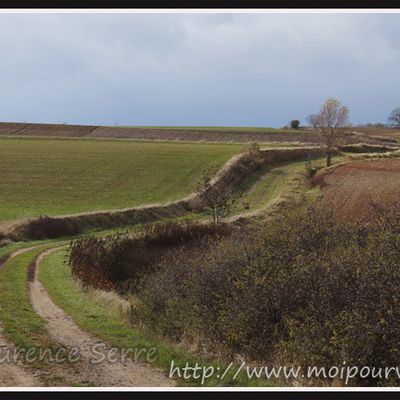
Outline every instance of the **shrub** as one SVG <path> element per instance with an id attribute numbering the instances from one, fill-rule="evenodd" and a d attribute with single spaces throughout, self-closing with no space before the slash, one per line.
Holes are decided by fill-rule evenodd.
<path id="1" fill-rule="evenodd" d="M 135 234 L 128 232 L 111 235 L 104 237 L 88 237 L 75 242 L 71 245 L 70 262 L 72 273 L 86 285 L 105 290 L 115 290 L 122 292 L 129 290 L 133 291 L 141 282 L 157 269 L 160 262 L 173 256 L 174 252 L 177 247 L 189 248 L 199 241 L 208 236 L 224 235 L 229 233 L 230 229 L 225 225 L 221 225 L 216 229 L 208 224 L 198 224 L 188 221 L 184 223 L 172 222 L 145 226 L 143 230 Z"/>
<path id="2" fill-rule="evenodd" d="M 62 218 L 45 216 L 40 216 L 40 217 L 29 221 L 20 225 L 12 235 L 18 239 L 40 240 L 50 238 L 50 239 L 79 234 L 81 230 L 72 222 L 66 218 Z"/>
<path id="3" fill-rule="evenodd" d="M 398 290 L 400 283 L 400 225 L 379 231 L 365 226 L 339 224 L 332 214 L 316 209 L 310 209 L 281 217 L 246 237 L 226 237 L 208 243 L 201 249 L 197 249 L 190 259 L 177 256 L 162 267 L 146 282 L 138 293 L 140 304 L 134 311 L 133 319 L 144 323 L 158 333 L 180 340 L 191 338 L 232 355 L 238 353 L 251 359 L 262 361 L 277 361 L 305 366 L 342 366 L 344 361 L 349 365 L 383 367 L 397 365 L 400 352 L 398 344 L 400 340 L 400 294 Z M 394 384 L 378 378 L 355 382 L 361 384 Z"/>
<path id="4" fill-rule="evenodd" d="M 381 145 L 359 144 L 348 144 L 350 145 L 338 146 L 341 151 L 352 153 L 384 153 L 390 151 L 394 151 L 398 149 L 397 147 L 389 147 Z"/>

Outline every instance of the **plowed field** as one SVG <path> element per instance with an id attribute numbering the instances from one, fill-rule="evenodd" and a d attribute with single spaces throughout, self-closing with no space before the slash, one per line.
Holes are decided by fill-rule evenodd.
<path id="1" fill-rule="evenodd" d="M 373 207 L 370 201 L 383 207 L 391 207 L 394 203 L 398 203 L 400 199 L 400 159 L 394 159 L 392 160 L 364 161 L 339 167 L 330 174 L 325 177 L 322 192 L 322 202 L 333 210 L 337 210 L 342 218 L 367 217 L 373 213 Z"/>

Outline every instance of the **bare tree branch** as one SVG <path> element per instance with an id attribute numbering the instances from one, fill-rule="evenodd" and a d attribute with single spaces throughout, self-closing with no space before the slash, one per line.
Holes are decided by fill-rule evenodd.
<path id="1" fill-rule="evenodd" d="M 350 125 L 349 120 L 349 111 L 347 107 L 343 106 L 339 100 L 330 97 L 321 107 L 319 113 L 311 115 L 308 119 L 312 126 L 319 131 L 326 146 L 327 162 L 327 166 L 331 166 L 331 160 L 337 141 L 339 132 Z"/>

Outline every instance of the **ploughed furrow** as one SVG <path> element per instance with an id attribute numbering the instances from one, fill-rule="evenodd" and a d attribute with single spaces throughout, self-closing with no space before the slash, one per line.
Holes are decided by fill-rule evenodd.
<path id="1" fill-rule="evenodd" d="M 363 220 L 367 221 L 374 217 L 380 216 L 385 209 L 388 212 L 393 211 L 393 207 L 398 204 L 400 193 L 399 185 L 400 179 L 400 159 L 376 159 L 351 163 L 346 165 L 339 166 L 329 174 L 323 177 L 320 202 L 327 208 L 333 210 L 342 220 Z"/>

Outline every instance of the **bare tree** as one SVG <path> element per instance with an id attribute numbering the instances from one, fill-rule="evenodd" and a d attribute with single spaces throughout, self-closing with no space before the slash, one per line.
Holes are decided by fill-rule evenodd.
<path id="1" fill-rule="evenodd" d="M 314 126 L 314 119 L 315 121 L 316 114 L 313 114 L 309 115 L 306 119 L 307 123 L 312 127 Z"/>
<path id="2" fill-rule="evenodd" d="M 391 113 L 388 118 L 389 124 L 394 127 L 400 127 L 400 107 L 396 108 L 391 112 Z"/>
<path id="3" fill-rule="evenodd" d="M 349 111 L 347 107 L 343 106 L 339 100 L 330 97 L 321 107 L 319 113 L 309 117 L 309 121 L 315 129 L 317 129 L 321 134 L 326 147 L 327 166 L 331 166 L 331 159 L 333 155 L 338 137 L 339 132 L 350 125 L 349 120 Z"/>
<path id="4" fill-rule="evenodd" d="M 215 228 L 218 228 L 222 219 L 230 214 L 238 197 L 238 193 L 232 191 L 224 190 L 224 188 L 217 185 L 212 185 L 210 175 L 206 172 L 202 177 L 200 183 L 197 185 L 196 192 L 201 200 L 203 205 L 211 211 L 213 224 Z"/>
<path id="5" fill-rule="evenodd" d="M 219 176 L 219 179 L 213 182 L 211 178 L 210 170 L 204 172 L 201 179 L 196 188 L 196 193 L 201 203 L 201 207 L 211 210 L 213 224 L 216 229 L 220 225 L 221 219 L 226 217 L 238 208 L 237 200 L 239 199 L 242 193 L 240 186 L 247 178 L 251 174 L 257 170 L 263 163 L 263 159 L 262 152 L 258 143 L 253 142 L 244 148 L 240 158 L 237 162 L 232 164 L 226 168 L 222 176 Z"/>

